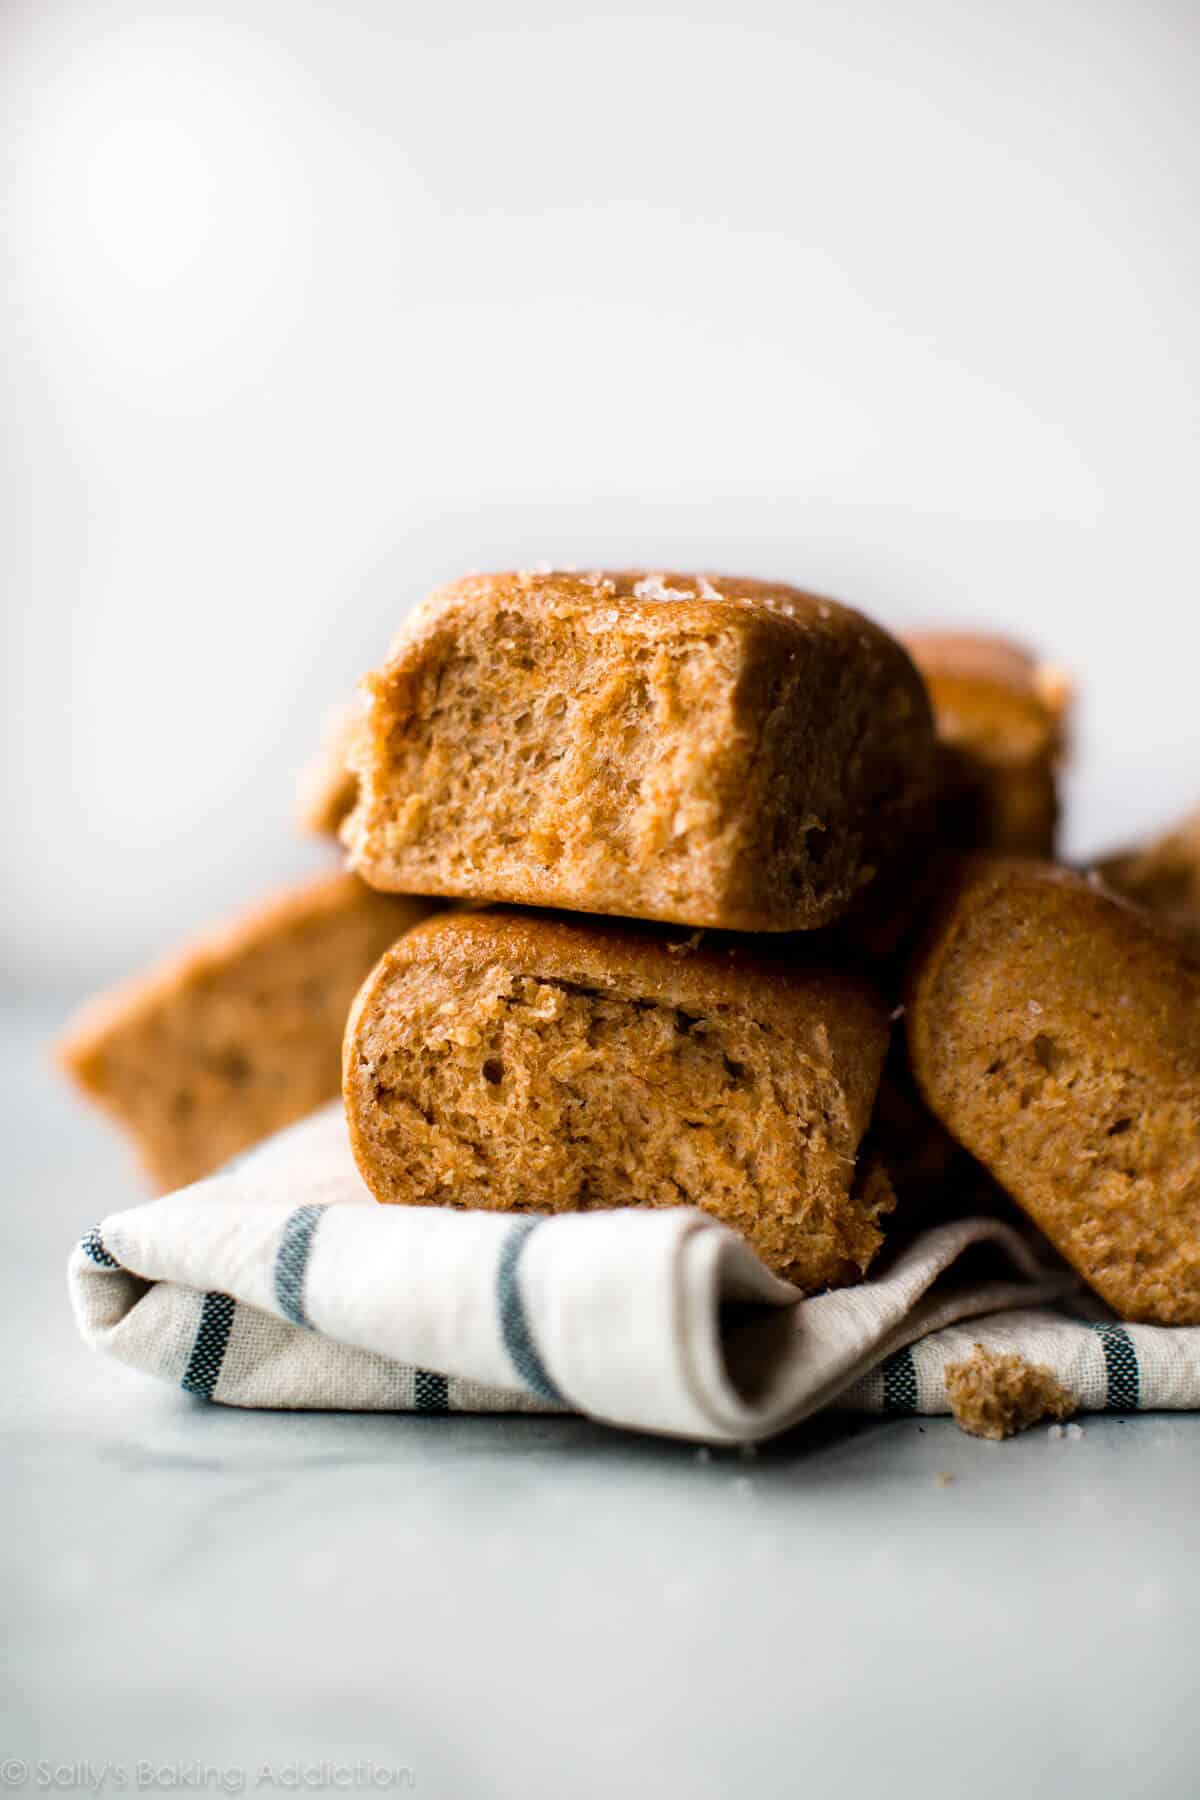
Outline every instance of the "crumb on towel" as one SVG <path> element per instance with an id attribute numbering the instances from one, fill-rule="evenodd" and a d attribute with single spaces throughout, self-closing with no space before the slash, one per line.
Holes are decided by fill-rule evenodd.
<path id="1" fill-rule="evenodd" d="M 1018 1354 L 994 1352 L 977 1343 L 970 1357 L 945 1367 L 944 1380 L 955 1422 L 965 1433 L 998 1441 L 1047 1418 L 1065 1419 L 1078 1410 L 1078 1399 L 1067 1390 L 1048 1367 L 1030 1364 Z"/>

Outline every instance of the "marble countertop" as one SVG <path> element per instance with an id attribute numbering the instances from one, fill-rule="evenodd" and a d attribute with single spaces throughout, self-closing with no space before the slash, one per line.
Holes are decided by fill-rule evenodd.
<path id="1" fill-rule="evenodd" d="M 83 1351 L 67 1313 L 64 1262 L 79 1231 L 137 1196 L 120 1148 L 46 1074 L 40 1048 L 52 1018 L 8 1010 L 0 1053 L 9 1192 L 3 1218 L 5 1691 L 0 1776 L 13 1792 L 264 1791 L 295 1784 L 443 1796 L 794 1795 L 989 1800 L 1021 1795 L 1151 1800 L 1195 1791 L 1200 1752 L 1195 1666 L 1200 1600 L 1195 1518 L 1200 1481 L 1200 1417 L 1091 1418 L 1081 1439 L 1052 1440 L 1040 1429 L 1004 1446 L 971 1442 L 946 1421 L 817 1423 L 748 1458 L 641 1440 L 574 1420 L 245 1414 L 206 1405 Z"/>

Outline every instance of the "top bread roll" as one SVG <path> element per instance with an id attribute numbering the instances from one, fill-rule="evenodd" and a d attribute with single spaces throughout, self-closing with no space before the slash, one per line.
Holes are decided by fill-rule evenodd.
<path id="1" fill-rule="evenodd" d="M 599 572 L 481 575 L 442 589 L 421 607 L 385 666 L 365 680 L 369 708 L 352 750 L 360 796 L 343 829 L 352 864 L 369 883 L 381 889 L 476 898 L 750 931 L 804 930 L 829 924 L 900 848 L 929 797 L 934 755 L 931 715 L 923 686 L 902 647 L 859 613 L 793 589 L 751 580 Z"/>
<path id="2" fill-rule="evenodd" d="M 903 640 L 927 686 L 940 746 L 938 837 L 946 846 L 1050 856 L 1053 851 L 1059 812 L 1056 772 L 1063 756 L 1070 687 L 1064 676 L 1015 643 L 986 635 L 932 631 L 906 634 Z"/>

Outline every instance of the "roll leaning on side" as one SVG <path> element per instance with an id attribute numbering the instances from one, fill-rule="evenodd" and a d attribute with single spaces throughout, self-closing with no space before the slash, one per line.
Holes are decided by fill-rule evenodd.
<path id="1" fill-rule="evenodd" d="M 946 892 L 910 972 L 905 1020 L 914 1075 L 928 1106 L 957 1140 L 976 1156 L 1098 1293 L 1125 1319 L 1168 1325 L 1200 1325 L 1200 962 L 1160 923 L 1092 881 L 1036 860 L 979 855 L 964 862 Z"/>

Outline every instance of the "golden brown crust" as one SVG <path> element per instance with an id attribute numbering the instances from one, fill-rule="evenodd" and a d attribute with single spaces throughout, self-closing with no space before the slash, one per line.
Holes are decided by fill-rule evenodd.
<path id="1" fill-rule="evenodd" d="M 868 1121 L 889 1030 L 883 1002 L 856 976 L 810 969 L 739 946 L 712 948 L 680 934 L 509 910 L 447 915 L 418 928 L 384 956 L 363 985 L 346 1026 L 344 1093 L 352 1146 L 367 1185 L 379 1200 L 549 1212 L 628 1204 L 697 1204 L 736 1225 L 771 1266 L 808 1288 L 859 1278 L 881 1241 L 878 1219 L 894 1200 L 885 1179 L 854 1180 L 855 1155 Z"/>
<path id="2" fill-rule="evenodd" d="M 984 633 L 938 630 L 923 630 L 904 633 L 902 639 L 927 683 L 960 683 L 977 691 L 983 701 L 990 692 L 1015 704 L 1023 700 L 1029 703 L 1027 728 L 1034 740 L 1043 744 L 1060 740 L 1071 699 L 1071 684 L 1065 674 L 1042 661 L 1031 649 L 1013 640 Z"/>
<path id="3" fill-rule="evenodd" d="M 662 1000 L 673 1005 L 747 1005 L 781 1031 L 828 1009 L 841 1028 L 873 1042 L 888 1019 L 882 1002 L 871 985 L 850 971 L 805 965 L 802 946 L 782 945 L 776 954 L 771 944 L 699 930 L 690 933 L 641 922 L 495 906 L 486 909 L 440 912 L 416 925 L 393 945 L 386 960 L 388 970 L 424 961 L 432 941 L 438 961 L 447 969 L 476 967 L 481 959 L 500 960 L 529 973 L 551 960 L 571 978 L 633 999 Z M 387 978 L 383 963 L 372 970 L 364 989 Z"/>
<path id="4" fill-rule="evenodd" d="M 898 643 L 859 614 L 801 591 L 738 578 L 600 573 L 475 576 L 438 592 L 420 608 L 385 667 L 367 679 L 368 721 L 354 754 L 361 794 L 343 832 L 355 868 L 378 886 L 759 932 L 809 929 L 838 917 L 884 861 L 898 854 L 933 785 L 932 725 L 922 684 Z"/>
<path id="5" fill-rule="evenodd" d="M 56 1046 L 56 1061 L 81 1089 L 129 1133 L 152 1183 L 163 1190 L 197 1180 L 260 1138 L 302 1116 L 338 1092 L 342 1031 L 351 1000 L 367 969 L 401 933 L 430 910 L 428 902 L 375 894 L 350 873 L 327 873 L 280 892 L 197 938 L 149 972 L 86 1004 Z"/>
<path id="6" fill-rule="evenodd" d="M 942 632 L 907 633 L 903 640 L 928 688 L 941 749 L 940 838 L 948 847 L 1046 855 L 1053 852 L 1059 809 L 1056 774 L 1064 754 L 1071 689 L 1066 677 L 1014 642 L 981 634 Z"/>
<path id="7" fill-rule="evenodd" d="M 927 1103 L 951 1133 L 985 1165 L 1087 1281 L 1125 1318 L 1170 1324 L 1200 1323 L 1200 968 L 1171 936 L 1096 882 L 1033 860 L 980 856 L 965 862 L 911 968 L 906 1023 L 913 1070 Z"/>

